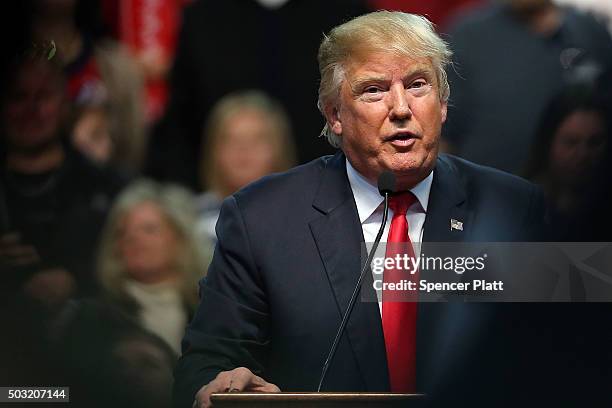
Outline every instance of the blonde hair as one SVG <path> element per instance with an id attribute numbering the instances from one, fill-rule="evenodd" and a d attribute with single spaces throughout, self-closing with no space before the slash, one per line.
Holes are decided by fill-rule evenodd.
<path id="1" fill-rule="evenodd" d="M 261 113 L 270 120 L 271 130 L 268 134 L 276 149 L 275 160 L 272 167 L 272 172 L 281 172 L 287 170 L 295 164 L 295 148 L 289 119 L 284 109 L 278 102 L 261 91 L 249 90 L 226 95 L 215 105 L 208 118 L 203 133 L 204 140 L 200 170 L 200 176 L 204 189 L 220 192 L 225 190 L 222 185 L 222 178 L 215 163 L 214 156 L 227 120 L 235 114 L 245 110 L 253 110 Z"/>
<path id="2" fill-rule="evenodd" d="M 446 102 L 451 94 L 445 69 L 450 62 L 452 53 L 446 42 L 438 36 L 432 23 L 422 16 L 400 12 L 378 11 L 360 16 L 332 29 L 329 35 L 325 35 L 319 49 L 318 58 L 321 80 L 319 88 L 318 107 L 323 114 L 326 105 L 337 102 L 340 88 L 345 77 L 346 65 L 352 56 L 374 51 L 391 53 L 412 58 L 429 58 L 436 72 L 440 100 Z M 334 134 L 326 122 L 321 134 L 326 137 L 332 146 L 340 148 L 340 138 Z"/>
<path id="3" fill-rule="evenodd" d="M 100 284 L 111 295 L 121 299 L 130 299 L 123 287 L 127 277 L 127 272 L 117 250 L 117 241 L 122 221 L 129 212 L 139 205 L 145 203 L 152 203 L 158 206 L 177 234 L 182 243 L 182 248 L 177 257 L 176 267 L 181 277 L 181 291 L 184 300 L 188 305 L 196 307 L 198 301 L 197 294 L 197 281 L 205 275 L 205 263 L 204 255 L 199 246 L 194 227 L 197 217 L 192 194 L 182 187 L 170 184 L 160 184 L 150 180 L 142 179 L 131 183 L 120 195 L 115 202 L 110 212 L 101 236 L 97 262 L 97 273 Z"/>

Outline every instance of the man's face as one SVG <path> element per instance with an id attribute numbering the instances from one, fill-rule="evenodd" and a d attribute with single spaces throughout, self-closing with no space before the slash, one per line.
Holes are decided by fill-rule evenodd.
<path id="1" fill-rule="evenodd" d="M 340 135 L 342 149 L 353 167 L 374 183 L 383 170 L 391 170 L 396 176 L 398 189 L 409 189 L 426 177 L 434 167 L 438 151 L 438 143 L 442 124 L 446 118 L 447 103 L 440 101 L 435 71 L 429 59 L 413 59 L 388 53 L 375 52 L 350 61 L 346 67 L 346 76 L 341 87 L 338 104 L 327 107 L 325 111 L 333 132 Z"/>
<path id="2" fill-rule="evenodd" d="M 6 141 L 11 148 L 23 151 L 37 151 L 43 149 L 59 140 L 59 133 L 66 118 L 66 107 L 62 80 L 58 73 L 44 63 L 33 61 L 28 61 L 19 66 L 19 70 L 14 80 L 10 85 L 2 107 L 2 119 Z"/>

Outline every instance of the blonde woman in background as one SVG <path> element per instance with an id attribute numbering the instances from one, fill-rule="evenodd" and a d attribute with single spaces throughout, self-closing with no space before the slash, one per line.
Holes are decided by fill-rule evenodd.
<path id="1" fill-rule="evenodd" d="M 138 180 L 127 187 L 115 201 L 107 219 L 101 239 L 98 257 L 97 274 L 103 292 L 96 298 L 70 302 L 54 324 L 52 336 L 55 340 L 60 372 L 75 391 L 71 396 L 71 403 L 89 408 L 116 407 L 145 408 L 163 408 L 171 406 L 172 372 L 180 351 L 180 341 L 197 303 L 197 282 L 204 274 L 205 261 L 194 235 L 196 214 L 192 194 L 180 187 L 146 180 Z M 99 389 L 107 390 L 100 396 Z"/>
<path id="2" fill-rule="evenodd" d="M 192 195 L 181 187 L 161 184 L 146 180 L 140 180 L 127 187 L 117 200 L 111 211 L 101 239 L 98 266 L 98 274 L 101 285 L 109 299 L 134 318 L 140 326 L 161 338 L 178 354 L 182 335 L 197 302 L 197 281 L 204 276 L 205 255 L 199 247 L 193 229 L 196 217 Z"/>
<path id="3" fill-rule="evenodd" d="M 198 232 L 212 243 L 216 242 L 215 225 L 219 215 L 219 211 L 222 200 L 248 184 L 268 174 L 285 171 L 295 164 L 295 148 L 288 116 L 281 105 L 263 92 L 252 90 L 227 95 L 218 102 L 213 109 L 205 126 L 200 178 L 206 191 L 196 199 L 199 213 Z"/>

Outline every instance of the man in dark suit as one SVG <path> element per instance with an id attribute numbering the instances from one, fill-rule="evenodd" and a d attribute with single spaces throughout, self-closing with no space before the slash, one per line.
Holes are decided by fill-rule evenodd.
<path id="1" fill-rule="evenodd" d="M 201 305 L 184 338 L 183 354 L 176 371 L 175 393 L 178 406 L 209 406 L 211 392 L 238 391 L 316 391 L 323 363 L 359 275 L 362 242 L 371 242 L 382 221 L 381 198 L 374 187 L 383 170 L 394 172 L 398 191 L 410 192 L 412 199 L 404 215 L 392 212 L 387 230 L 404 219 L 404 242 L 470 241 L 510 241 L 531 239 L 543 216 L 543 199 L 538 189 L 522 179 L 438 153 L 440 130 L 445 120 L 449 90 L 444 70 L 451 53 L 424 17 L 396 12 L 375 12 L 355 19 L 333 29 L 323 40 L 319 53 L 321 80 L 318 104 L 326 119 L 325 135 L 339 152 L 253 184 L 225 200 L 217 226 L 218 244 L 207 276 L 200 285 Z M 392 338 L 385 325 L 394 318 L 375 302 L 357 302 L 322 389 L 333 391 L 421 391 L 441 396 L 446 391 L 478 389 L 473 386 L 497 369 L 507 376 L 501 356 L 510 353 L 513 361 L 520 360 L 503 329 L 514 324 L 511 313 L 477 305 L 419 304 L 417 326 L 405 328 L 416 341 L 416 358 L 405 364 L 415 364 L 416 384 L 398 383 L 395 360 L 406 356 L 390 354 Z M 370 284 L 362 286 L 366 294 L 374 290 Z"/>

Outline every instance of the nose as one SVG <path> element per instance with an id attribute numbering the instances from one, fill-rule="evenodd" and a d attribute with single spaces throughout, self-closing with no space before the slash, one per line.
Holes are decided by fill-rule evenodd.
<path id="1" fill-rule="evenodd" d="M 391 120 L 403 120 L 408 119 L 412 116 L 412 112 L 410 108 L 410 97 L 404 88 L 403 84 L 394 84 L 390 90 L 390 116 Z"/>

